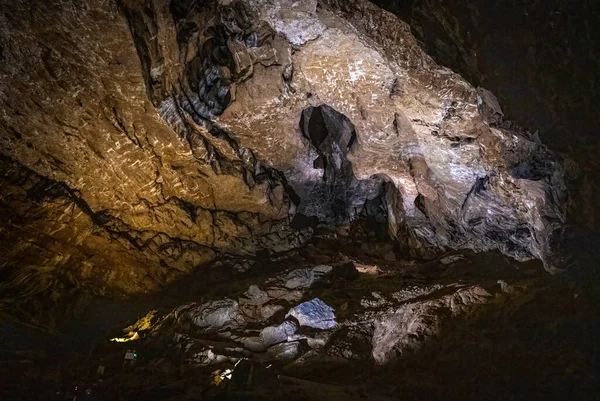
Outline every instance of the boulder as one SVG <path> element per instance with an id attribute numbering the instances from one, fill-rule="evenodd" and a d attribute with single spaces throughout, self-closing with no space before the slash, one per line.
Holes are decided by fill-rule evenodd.
<path id="1" fill-rule="evenodd" d="M 192 309 L 187 312 L 188 316 L 197 327 L 208 330 L 234 329 L 242 326 L 246 323 L 243 316 L 240 312 L 238 302 L 230 299 L 224 299 L 205 303 Z"/>
<path id="2" fill-rule="evenodd" d="M 312 268 L 300 269 L 292 270 L 284 279 L 284 287 L 291 290 L 300 289 L 306 289 L 311 287 L 315 282 L 320 280 L 324 276 L 330 273 L 334 269 L 330 266 L 324 265 L 320 265 Z"/>
<path id="3" fill-rule="evenodd" d="M 260 334 L 260 337 L 264 344 L 268 346 L 279 343 L 287 341 L 289 337 L 295 334 L 299 326 L 294 322 L 288 320 L 277 326 L 270 326 L 263 329 Z"/>
<path id="4" fill-rule="evenodd" d="M 318 298 L 303 303 L 291 309 L 286 316 L 295 318 L 302 327 L 309 327 L 319 329 L 330 329 L 336 327 L 335 315 L 333 309 Z"/>
<path id="5" fill-rule="evenodd" d="M 296 341 L 291 341 L 278 344 L 271 347 L 267 350 L 267 354 L 269 358 L 283 362 L 289 362 L 297 358 L 299 354 L 300 348 L 300 343 Z"/>

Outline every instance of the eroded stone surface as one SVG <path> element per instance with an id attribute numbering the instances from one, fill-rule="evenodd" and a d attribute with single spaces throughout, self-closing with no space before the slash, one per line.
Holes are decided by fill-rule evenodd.
<path id="1" fill-rule="evenodd" d="M 291 370 L 319 361 L 373 361 L 379 365 L 386 365 L 418 353 L 432 341 L 443 342 L 443 337 L 457 325 L 479 319 L 486 311 L 503 309 L 506 303 L 530 300 L 532 293 L 526 273 L 519 273 L 521 278 L 492 280 L 483 278 L 479 285 L 468 278 L 463 282 L 453 279 L 443 284 L 433 284 L 403 268 L 390 270 L 384 277 L 374 278 L 367 273 L 359 274 L 350 280 L 334 275 L 329 280 L 305 286 L 289 288 L 286 284 L 290 278 L 314 270 L 323 270 L 323 265 L 290 270 L 252 285 L 237 301 L 228 298 L 209 301 L 201 305 L 193 304 L 180 306 L 163 318 L 153 329 L 149 337 L 157 339 L 174 332 L 168 347 L 182 353 L 187 363 L 214 366 L 225 362 L 234 363 L 245 358 L 269 364 L 276 362 L 284 364 Z M 291 306 L 287 314 L 263 318 L 258 317 L 249 306 L 263 307 L 288 302 Z M 461 257 L 438 265 L 452 276 L 455 272 L 468 270 L 470 258 Z M 281 288 L 278 297 L 274 298 L 260 288 Z M 326 267 L 334 271 L 348 264 L 347 262 Z M 310 295 L 316 297 L 304 302 L 297 302 L 298 298 Z M 322 299 L 323 296 L 335 305 L 335 310 Z"/>
<path id="2" fill-rule="evenodd" d="M 244 317 L 240 311 L 238 302 L 230 299 L 225 299 L 205 303 L 199 306 L 193 305 L 184 307 L 183 309 L 175 312 L 179 319 L 185 321 L 189 319 L 194 325 L 202 329 L 211 330 L 217 330 L 234 329 L 244 325 L 245 321 Z"/>
<path id="3" fill-rule="evenodd" d="M 482 288 L 477 286 L 460 289 L 452 294 L 429 301 L 423 302 L 408 303 L 393 311 L 377 318 L 374 322 L 374 329 L 372 341 L 372 355 L 377 364 L 384 364 L 405 352 L 413 351 L 421 345 L 424 338 L 428 338 L 439 334 L 443 317 L 448 316 L 455 318 L 460 317 L 467 317 L 470 312 L 487 303 L 491 295 Z"/>
<path id="4" fill-rule="evenodd" d="M 102 343 L 113 334 L 100 332 L 117 321 L 84 309 L 81 313 L 82 318 L 70 333 L 85 337 L 93 326 L 97 331 L 92 352 L 75 353 L 56 363 L 56 357 L 34 360 L 34 350 L 11 363 L 4 358 L 0 368 L 10 384 L 2 388 L 3 394 L 27 394 L 29 399 L 41 399 L 54 396 L 56 380 L 67 383 L 76 364 L 107 367 L 105 373 L 93 388 L 108 398 L 126 389 L 123 399 L 139 399 L 150 392 L 160 398 L 196 399 L 200 393 L 207 399 L 231 398 L 230 393 L 245 399 L 264 388 L 270 397 L 258 399 L 324 399 L 322 388 L 309 398 L 293 393 L 294 397 L 283 397 L 274 390 L 280 387 L 260 381 L 265 368 L 279 380 L 299 378 L 300 382 L 333 383 L 344 389 L 339 399 L 374 399 L 365 396 L 367 390 L 388 394 L 394 399 L 399 394 L 413 394 L 415 401 L 430 392 L 440 399 L 464 399 L 465 391 L 472 392 L 473 377 L 490 385 L 477 391 L 476 400 L 492 393 L 500 395 L 488 399 L 502 399 L 507 382 L 521 389 L 534 397 L 553 383 L 558 391 L 566 384 L 578 383 L 585 387 L 576 394 L 595 394 L 594 363 L 595 291 L 594 282 L 565 281 L 543 274 L 540 263 L 518 264 L 497 254 L 475 255 L 467 252 L 435 262 L 398 261 L 392 264 L 380 263 L 374 269 L 333 252 L 325 253 L 336 257 L 327 261 L 323 253 L 314 250 L 311 258 L 293 251 L 279 266 L 306 272 L 326 262 L 334 271 L 309 288 L 287 289 L 284 284 L 293 271 L 264 266 L 262 277 L 246 275 L 243 287 L 226 276 L 197 275 L 195 279 L 214 287 L 214 291 L 183 291 L 178 298 L 153 296 L 151 305 L 158 310 L 150 330 L 142 330 L 147 324 L 130 324 L 147 311 L 148 302 L 125 301 L 113 302 L 106 315 L 127 309 L 131 318 L 114 325 L 114 333 L 119 335 L 123 326 L 138 331 L 134 343 Z M 263 319 L 249 313 L 251 307 L 280 306 L 287 310 L 316 297 L 335 309 L 337 326 L 325 330 L 297 326 L 282 313 Z M 122 369 L 124 351 L 134 348 L 141 357 L 133 368 Z M 357 275 L 346 276 L 335 271 L 352 264 L 360 271 Z M 233 390 L 233 382 L 257 385 L 253 390 Z M 164 315 L 176 299 L 184 303 L 195 300 Z M 278 298 L 272 298 L 266 290 L 279 287 Z M 566 369 L 582 373 L 575 378 L 563 374 Z M 66 335 L 62 340 L 71 344 L 76 339 Z M 502 373 L 507 379 L 498 384 L 497 379 Z M 60 337 L 51 336 L 49 341 L 61 341 Z M 146 322 L 153 312 L 137 322 Z M 88 382 L 84 372 L 79 382 Z M 355 391 L 353 386 L 358 383 L 362 390 Z M 238 260 L 219 270 L 231 268 Z M 11 383 L 24 383 L 16 389 Z M 571 394 L 573 386 L 562 392 Z M 81 349 L 88 350 L 91 340 Z"/>
<path id="5" fill-rule="evenodd" d="M 265 328 L 261 331 L 260 336 L 264 344 L 268 346 L 279 343 L 287 341 L 290 336 L 294 335 L 297 330 L 297 324 L 291 321 L 286 321 L 281 324 L 277 326 L 270 326 Z"/>
<path id="6" fill-rule="evenodd" d="M 333 309 L 318 298 L 305 302 L 291 309 L 286 316 L 295 318 L 299 323 L 302 326 L 320 329 L 330 329 L 336 326 L 335 313 Z"/>
<path id="7" fill-rule="evenodd" d="M 277 252 L 303 245 L 319 221 L 333 227 L 370 214 L 386 219 L 390 235 L 415 254 L 429 256 L 443 248 L 497 249 L 520 260 L 539 258 L 553 271 L 551 244 L 555 232 L 564 221 L 566 196 L 562 166 L 534 136 L 512 124 L 499 124 L 505 118 L 491 95 L 474 87 L 424 54 L 405 23 L 365 1 L 314 1 L 273 2 L 264 0 L 190 3 L 147 0 L 122 2 L 118 7 L 103 1 L 77 2 L 62 0 L 36 4 L 33 9 L 17 0 L 0 5 L 2 50 L 1 79 L 2 209 L 10 216 L 1 233 L 6 238 L 1 269 L 15 282 L 46 269 L 92 286 L 97 292 L 119 294 L 152 290 L 224 252 L 248 255 L 264 250 Z M 322 124 L 312 118 L 320 111 Z"/>

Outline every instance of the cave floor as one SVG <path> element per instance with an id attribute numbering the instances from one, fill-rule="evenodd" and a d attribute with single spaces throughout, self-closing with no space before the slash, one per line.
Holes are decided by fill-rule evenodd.
<path id="1" fill-rule="evenodd" d="M 79 312 L 50 335 L 9 323 L 2 325 L 3 348 L 0 357 L 0 387 L 3 400 L 75 400 L 173 400 L 282 400 L 446 400 L 451 399 L 510 400 L 553 399 L 576 400 L 597 399 L 600 358 L 597 286 L 593 279 L 585 281 L 570 276 L 549 276 L 538 263 L 519 264 L 497 254 L 453 254 L 424 264 L 408 261 L 386 261 L 331 251 L 326 244 L 268 260 L 252 261 L 242 268 L 238 260 L 224 261 L 220 265 L 197 272 L 157 293 L 132 300 L 113 300 L 91 297 L 82 300 Z M 350 260 L 358 274 L 336 274 L 321 281 L 316 279 L 293 298 L 289 290 L 274 303 L 287 309 L 303 301 L 318 298 L 335 310 L 336 327 L 325 330 L 301 327 L 294 335 L 265 350 L 254 350 L 245 343 L 267 326 L 275 327 L 284 320 L 283 313 L 231 327 L 199 329 L 182 321 L 177 308 L 185 304 L 203 305 L 223 299 L 244 301 L 250 286 L 276 288 L 279 279 L 301 270 L 307 272 L 319 265 L 346 266 Z M 157 310 L 152 328 L 139 332 L 140 340 L 121 343 L 107 341 L 150 311 Z M 122 355 L 134 347 L 139 357 L 133 366 L 126 366 Z M 172 342 L 175 335 L 186 340 L 186 346 Z M 218 375 L 231 368 L 231 378 Z M 294 343 L 291 358 L 287 345 Z M 98 366 L 104 366 L 104 373 L 98 374 Z"/>

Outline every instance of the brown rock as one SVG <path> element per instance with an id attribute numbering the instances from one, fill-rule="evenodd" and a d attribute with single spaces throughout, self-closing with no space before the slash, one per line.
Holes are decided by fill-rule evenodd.
<path id="1" fill-rule="evenodd" d="M 249 0 L 218 4 L 215 0 L 189 11 L 182 2 L 122 1 L 119 6 L 97 0 L 80 3 L 64 0 L 30 4 L 15 0 L 0 4 L 2 56 L 0 71 L 2 194 L 0 207 L 9 218 L 2 221 L 2 270 L 17 278 L 21 271 L 67 272 L 72 281 L 90 284 L 97 292 L 127 294 L 154 289 L 223 252 L 247 255 L 263 250 L 279 252 L 303 245 L 313 228 L 292 229 L 289 224 L 297 212 L 333 227 L 359 218 L 366 202 L 379 199 L 392 237 L 423 255 L 445 248 L 497 249 L 520 260 L 540 258 L 551 268 L 550 243 L 565 217 L 564 170 L 551 153 L 516 128 L 492 127 L 490 118 L 479 114 L 477 90 L 456 74 L 436 64 L 420 49 L 406 24 L 364 0 L 324 1 L 318 9 L 315 0 L 276 2 Z"/>

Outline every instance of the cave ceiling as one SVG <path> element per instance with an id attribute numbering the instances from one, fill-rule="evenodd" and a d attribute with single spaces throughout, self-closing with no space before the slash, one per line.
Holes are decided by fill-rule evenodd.
<path id="1" fill-rule="evenodd" d="M 0 96 L 1 248 L 0 273 L 14 283 L 39 279 L 47 289 L 57 275 L 85 285 L 99 293 L 119 296 L 149 291 L 223 255 L 274 254 L 303 246 L 320 227 L 348 236 L 353 223 L 365 218 L 379 221 L 399 251 L 426 258 L 454 249 L 497 250 L 518 260 L 540 259 L 552 273 L 564 268 L 553 260 L 552 244 L 567 216 L 569 161 L 547 148 L 534 126 L 525 129 L 510 119 L 493 92 L 481 86 L 487 82 L 454 72 L 424 51 L 407 22 L 367 1 L 266 0 L 198 1 L 123 0 L 119 2 L 55 0 L 29 3 L 12 1 L 0 4 Z"/>

